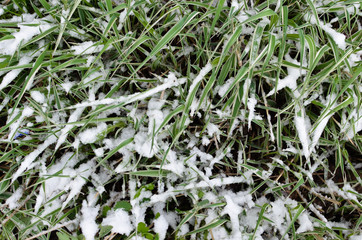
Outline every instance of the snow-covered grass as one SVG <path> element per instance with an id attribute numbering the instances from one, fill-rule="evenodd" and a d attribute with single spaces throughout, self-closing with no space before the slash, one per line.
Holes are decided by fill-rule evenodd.
<path id="1" fill-rule="evenodd" d="M 213 1 L 99 0 L 4 0 L 0 9 L 0 239 L 87 239 L 208 239 L 212 240 L 273 239 L 361 239 L 362 187 L 361 173 L 362 163 L 362 58 L 362 5 L 358 1 L 316 0 L 288 1 L 228 0 Z"/>

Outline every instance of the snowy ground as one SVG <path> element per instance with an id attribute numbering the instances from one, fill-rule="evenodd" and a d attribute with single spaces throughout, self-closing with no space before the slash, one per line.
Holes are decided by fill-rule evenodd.
<path id="1" fill-rule="evenodd" d="M 273 239 L 362 239 L 362 188 L 361 184 L 362 152 L 362 63 L 362 4 L 357 1 L 283 1 L 275 0 L 265 1 L 223 0 L 219 1 L 87 0 L 7 0 L 0 7 L 0 239 L 211 239 Z"/>

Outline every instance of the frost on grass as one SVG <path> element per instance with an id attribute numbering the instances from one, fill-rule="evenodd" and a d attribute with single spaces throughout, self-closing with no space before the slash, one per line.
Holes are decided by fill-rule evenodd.
<path id="1" fill-rule="evenodd" d="M 362 30 L 360 4 L 352 1 L 313 1 L 314 7 L 302 2 L 288 6 L 281 1 L 225 1 L 222 9 L 217 1 L 182 4 L 182 11 L 175 1 L 107 1 L 97 4 L 90 1 L 63 1 L 51 0 L 22 5 L 24 1 L 10 1 L 0 9 L 1 38 L 0 43 L 0 123 L 0 145 L 1 197 L 0 220 L 5 231 L 0 232 L 0 238 L 22 239 L 52 236 L 58 234 L 65 238 L 82 237 L 87 240 L 115 238 L 124 239 L 153 239 L 186 238 L 192 230 L 191 239 L 307 239 L 311 238 L 336 239 L 360 237 L 358 222 L 361 200 L 358 155 L 361 151 L 361 52 L 358 32 Z M 34 64 L 40 56 L 44 57 L 39 66 Z M 240 24 L 240 36 L 233 35 Z M 229 51 L 225 51 L 226 43 L 232 43 Z M 151 54 L 151 61 L 143 62 Z"/>

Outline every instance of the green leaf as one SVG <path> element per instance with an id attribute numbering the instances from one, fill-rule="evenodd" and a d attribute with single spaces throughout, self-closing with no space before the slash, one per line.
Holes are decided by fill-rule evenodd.
<path id="1" fill-rule="evenodd" d="M 33 67 L 30 72 L 24 83 L 20 93 L 18 97 L 17 98 L 16 102 L 13 107 L 13 109 L 17 108 L 17 107 L 26 91 L 30 89 L 30 88 L 33 83 L 35 76 L 42 66 L 44 58 L 47 53 L 47 46 L 46 48 L 40 55 L 37 59 L 33 66 Z"/>
<path id="2" fill-rule="evenodd" d="M 139 224 L 138 222 L 137 231 L 137 232 L 145 234 L 148 233 L 149 229 L 144 222 L 140 222 Z"/>
<path id="3" fill-rule="evenodd" d="M 101 226 L 100 228 L 99 237 L 102 238 L 109 234 L 111 231 L 113 227 L 108 225 L 104 225 L 106 226 Z"/>
<path id="4" fill-rule="evenodd" d="M 256 20 L 264 17 L 270 16 L 277 15 L 273 10 L 269 9 L 264 9 L 264 10 L 255 15 L 254 15 L 250 17 L 246 20 L 241 23 L 241 24 L 245 24 Z"/>
<path id="5" fill-rule="evenodd" d="M 228 221 L 227 219 L 216 219 L 218 220 L 213 220 L 213 221 L 201 227 L 186 234 L 186 236 L 202 232 L 204 232 L 210 229 L 215 228 L 222 225 Z"/>
<path id="6" fill-rule="evenodd" d="M 57 235 L 59 240 L 70 240 L 70 237 L 69 239 L 68 235 L 65 234 L 60 232 L 57 232 L 56 235 Z"/>
<path id="7" fill-rule="evenodd" d="M 162 171 L 162 173 L 161 175 L 159 170 L 141 170 L 139 171 L 131 172 L 127 173 L 134 176 L 153 177 L 163 177 L 167 176 L 167 172 L 169 171 Z"/>
<path id="8" fill-rule="evenodd" d="M 132 209 L 132 205 L 127 201 L 119 201 L 115 204 L 114 209 L 118 209 L 122 208 L 126 211 L 130 211 Z"/>
<path id="9" fill-rule="evenodd" d="M 288 233 L 290 228 L 293 226 L 294 226 L 295 221 L 297 220 L 301 213 L 305 210 L 303 206 L 299 205 L 297 211 L 297 212 L 293 217 L 291 222 L 285 232 L 281 239 L 281 240 L 285 238 L 286 234 Z"/>
<path id="10" fill-rule="evenodd" d="M 153 56 L 157 53 L 168 43 L 179 34 L 186 25 L 197 15 L 198 15 L 198 12 L 192 12 L 192 13 L 185 16 L 175 25 L 161 38 L 153 49 L 143 62 L 139 65 L 132 75 L 132 76 L 140 70 Z"/>

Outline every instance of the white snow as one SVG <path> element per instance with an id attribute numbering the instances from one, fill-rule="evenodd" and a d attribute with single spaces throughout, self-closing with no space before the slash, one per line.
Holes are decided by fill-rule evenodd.
<path id="1" fill-rule="evenodd" d="M 208 133 L 209 138 L 210 137 L 213 137 L 215 135 L 218 141 L 220 141 L 220 136 L 221 132 L 218 126 L 212 123 L 208 123 L 206 129 Z"/>
<path id="2" fill-rule="evenodd" d="M 314 227 L 313 228 L 313 223 L 311 222 L 307 213 L 305 212 L 303 212 L 298 218 L 298 222 L 300 225 L 296 232 L 297 233 L 302 233 L 308 231 L 313 231 Z"/>
<path id="3" fill-rule="evenodd" d="M 343 34 L 338 32 L 331 27 L 331 24 L 326 24 L 320 23 L 321 28 L 330 36 L 331 36 L 337 45 L 340 49 L 345 50 L 346 46 L 346 36 Z"/>
<path id="4" fill-rule="evenodd" d="M 43 22 L 38 26 L 27 26 L 19 24 L 20 31 L 19 29 L 19 31 L 12 34 L 14 38 L 15 39 L 8 39 L 0 42 L 0 53 L 6 55 L 13 55 L 16 51 L 18 48 L 20 44 L 24 44 L 31 40 L 34 36 L 39 34 L 51 28 L 51 25 L 47 23 Z M 29 22 L 26 23 L 29 24 Z M 33 22 L 36 23 L 38 22 Z"/>
<path id="5" fill-rule="evenodd" d="M 72 124 L 69 124 L 62 128 L 62 129 L 55 148 L 57 150 L 65 141 L 67 137 L 70 130 L 74 127 Z M 70 116 L 68 120 L 68 123 L 71 123 L 77 121 L 80 117 L 84 110 L 84 108 L 77 108 Z"/>
<path id="6" fill-rule="evenodd" d="M 248 97 L 247 106 L 249 110 L 248 123 L 248 127 L 250 130 L 251 126 L 251 122 L 254 118 L 255 114 L 255 107 L 257 103 L 257 101 L 254 95 L 252 93 L 252 95 L 249 99 Z"/>
<path id="7" fill-rule="evenodd" d="M 37 102 L 42 104 L 43 103 L 45 102 L 45 95 L 42 93 L 38 91 L 31 91 L 30 94 L 33 99 Z"/>
<path id="8" fill-rule="evenodd" d="M 189 89 L 189 93 L 188 98 L 189 100 L 190 95 L 194 90 L 196 87 L 207 74 L 212 70 L 212 66 L 211 63 L 207 63 L 200 71 L 196 78 L 193 81 Z"/>
<path id="9" fill-rule="evenodd" d="M 20 73 L 23 69 L 21 68 L 19 69 L 15 69 L 10 71 L 4 76 L 2 82 L 1 80 L 0 89 L 1 90 L 8 86 Z M 25 55 L 21 57 L 19 61 L 18 66 L 25 65 L 30 63 L 34 56 L 26 55 Z M 0 43 L 1 45 L 1 41 Z"/>
<path id="10" fill-rule="evenodd" d="M 85 237 L 86 240 L 94 240 L 95 236 L 98 231 L 98 225 L 95 221 L 96 218 L 98 214 L 100 206 L 93 207 L 88 205 L 87 201 L 83 200 L 81 212 L 82 215 L 80 225 L 82 232 Z"/>
<path id="11" fill-rule="evenodd" d="M 75 176 L 74 180 L 69 183 L 64 190 L 70 190 L 69 194 L 65 201 L 64 201 L 62 205 L 62 209 L 64 209 L 68 203 L 70 201 L 77 195 L 81 192 L 82 187 L 86 184 L 86 181 L 92 173 L 92 169 L 95 165 L 94 161 L 92 160 L 91 160 L 86 163 L 82 164 L 77 168 L 75 172 Z"/>
<path id="12" fill-rule="evenodd" d="M 310 23 L 314 25 L 317 24 L 331 37 L 340 49 L 345 50 L 346 46 L 346 42 L 345 41 L 346 37 L 344 34 L 340 33 L 333 29 L 331 24 L 329 23 L 326 24 L 321 21 L 320 19 L 316 19 L 316 18 L 314 15 L 310 16 L 310 14 L 303 15 L 307 21 L 309 17 Z"/>
<path id="13" fill-rule="evenodd" d="M 248 95 L 251 82 L 251 79 L 249 78 L 247 78 L 244 83 L 243 88 L 243 94 L 242 101 L 244 105 L 247 105 Z"/>
<path id="14" fill-rule="evenodd" d="M 61 84 L 62 88 L 64 89 L 66 93 L 69 93 L 70 89 L 76 84 L 73 82 L 65 82 Z"/>
<path id="15" fill-rule="evenodd" d="M 316 122 L 315 124 L 316 126 L 314 130 L 311 135 L 312 135 L 312 140 L 310 148 L 311 151 L 313 151 L 315 146 L 318 144 L 319 139 L 321 136 L 329 120 L 333 115 L 333 110 L 337 105 L 336 98 L 336 94 L 333 94 L 328 96 L 328 103 L 326 107 L 327 111 L 323 111 L 321 115 L 322 119 L 320 122 Z"/>
<path id="16" fill-rule="evenodd" d="M 107 216 L 107 217 L 103 219 L 102 224 L 104 226 L 108 225 L 113 227 L 112 232 L 129 235 L 133 230 L 134 228 L 130 221 L 130 217 L 128 213 L 122 209 L 115 209 L 117 210 L 112 210 L 108 211 Z"/>
<path id="17" fill-rule="evenodd" d="M 349 240 L 358 240 L 362 239 L 362 234 L 358 234 L 360 235 L 353 235 L 349 237 Z"/>
<path id="18" fill-rule="evenodd" d="M 224 97 L 226 93 L 230 87 L 232 83 L 233 83 L 235 79 L 233 77 L 229 79 L 219 88 L 218 93 L 220 97 Z"/>
<path id="19" fill-rule="evenodd" d="M 26 156 L 17 171 L 13 174 L 12 178 L 12 182 L 14 182 L 24 171 L 28 170 L 30 166 L 37 157 L 46 149 L 52 144 L 56 142 L 57 138 L 53 135 L 50 135 L 43 143 L 38 146 L 38 148 Z"/>
<path id="20" fill-rule="evenodd" d="M 135 150 L 141 155 L 150 158 L 154 156 L 154 154 L 158 152 L 158 146 L 157 146 L 155 141 L 154 141 L 152 146 L 152 138 L 148 136 L 146 132 L 139 132 L 134 136 L 135 148 Z"/>
<path id="21" fill-rule="evenodd" d="M 132 103 L 136 101 L 142 100 L 148 97 L 152 96 L 169 88 L 175 87 L 180 85 L 186 82 L 186 78 L 183 78 L 177 79 L 173 73 L 170 73 L 168 78 L 167 78 L 166 82 L 151 89 L 140 93 L 137 93 L 126 96 L 122 96 L 116 99 L 106 98 L 106 99 L 91 101 L 93 102 L 86 101 L 82 103 L 77 104 L 69 108 L 87 107 L 88 106 L 107 105 L 121 103 L 125 104 L 124 105 Z"/>
<path id="22" fill-rule="evenodd" d="M 107 124 L 103 122 L 97 125 L 97 127 L 87 129 L 79 134 L 78 136 L 80 140 L 83 144 L 87 144 L 96 142 L 98 139 L 100 134 L 107 129 Z"/>
<path id="23" fill-rule="evenodd" d="M 295 96 L 299 98 L 299 93 L 297 90 L 297 81 L 299 77 L 306 74 L 306 71 L 298 68 L 291 67 L 287 67 L 288 75 L 284 78 L 279 80 L 277 87 L 277 89 L 274 88 L 274 89 L 270 91 L 267 95 L 267 97 L 272 95 L 276 92 L 286 87 L 287 87 L 294 91 Z M 293 59 L 288 55 L 286 55 L 285 58 L 288 61 L 292 63 L 300 66 L 300 64 L 297 60 Z"/>
<path id="24" fill-rule="evenodd" d="M 104 149 L 102 148 L 98 148 L 94 150 L 94 154 L 95 153 L 97 157 L 103 157 L 104 153 Z"/>
<path id="25" fill-rule="evenodd" d="M 295 125 L 298 135 L 298 136 L 303 148 L 303 155 L 308 159 L 310 155 L 310 148 L 309 150 L 310 140 L 308 134 L 310 127 L 310 122 L 308 116 L 306 116 L 304 108 L 301 108 L 296 105 L 295 112 L 295 120 L 294 118 Z"/>
<path id="26" fill-rule="evenodd" d="M 154 222 L 154 230 L 157 234 L 158 232 L 159 238 L 160 240 L 164 240 L 166 236 L 167 230 L 169 226 L 169 224 L 165 217 L 162 215 L 161 214 Z"/>
<path id="27" fill-rule="evenodd" d="M 240 235 L 239 227 L 240 229 L 239 217 L 238 215 L 242 212 L 242 208 L 236 204 L 230 196 L 226 195 L 227 196 L 224 196 L 227 203 L 227 205 L 225 206 L 223 211 L 222 214 L 226 214 L 225 213 L 229 215 L 231 221 L 232 231 L 233 236 L 238 236 L 238 232 Z"/>
<path id="28" fill-rule="evenodd" d="M 98 45 L 95 43 L 91 41 L 87 41 L 79 44 L 75 46 L 73 46 L 69 49 L 73 50 L 75 55 L 83 55 L 90 54 L 98 52 L 100 52 L 104 46 L 105 45 Z"/>
<path id="29" fill-rule="evenodd" d="M 10 210 L 12 210 L 18 207 L 19 205 L 19 201 L 22 196 L 24 191 L 22 187 L 20 187 L 6 200 L 5 205 L 7 205 Z"/>

